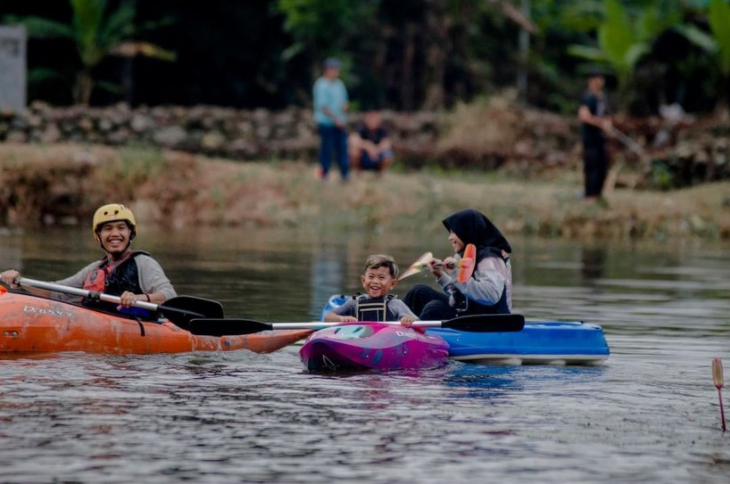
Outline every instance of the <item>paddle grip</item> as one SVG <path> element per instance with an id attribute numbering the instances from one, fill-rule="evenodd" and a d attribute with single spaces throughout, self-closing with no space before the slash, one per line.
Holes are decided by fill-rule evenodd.
<path id="1" fill-rule="evenodd" d="M 456 263 L 452 262 L 451 262 L 447 264 L 440 263 L 442 264 L 436 264 L 433 266 L 437 268 L 441 268 L 445 267 L 448 269 L 453 269 L 456 267 Z"/>

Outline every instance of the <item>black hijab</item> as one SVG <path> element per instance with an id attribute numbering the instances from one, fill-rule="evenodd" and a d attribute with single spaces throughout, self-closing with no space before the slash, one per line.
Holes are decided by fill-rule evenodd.
<path id="1" fill-rule="evenodd" d="M 471 243 L 477 247 L 478 259 L 480 260 L 488 255 L 501 257 L 502 251 L 504 251 L 511 254 L 512 250 L 508 241 L 495 225 L 483 214 L 473 209 L 466 209 L 457 212 L 444 219 L 443 224 L 449 232 L 453 231 L 464 243 L 465 246 Z M 460 253 L 463 257 L 463 249 Z"/>

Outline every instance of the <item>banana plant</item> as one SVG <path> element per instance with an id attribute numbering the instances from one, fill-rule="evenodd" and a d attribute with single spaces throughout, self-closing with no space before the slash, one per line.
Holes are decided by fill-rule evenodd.
<path id="1" fill-rule="evenodd" d="M 272 5 L 272 10 L 284 16 L 284 30 L 292 35 L 293 42 L 282 54 L 282 60 L 287 61 L 304 52 L 309 51 L 314 54 L 316 67 L 324 56 L 336 54 L 347 66 L 349 58 L 344 47 L 345 41 L 361 28 L 364 24 L 364 19 L 368 19 L 374 15 L 377 4 L 373 2 L 353 2 L 349 0 L 329 0 L 325 2 L 318 0 L 276 0 Z"/>
<path id="2" fill-rule="evenodd" d="M 715 59 L 721 78 L 721 82 L 719 86 L 719 93 L 715 112 L 722 116 L 728 117 L 728 104 L 727 93 L 730 88 L 730 3 L 726 0 L 710 0 L 707 12 L 707 18 L 710 29 L 709 34 L 694 25 L 680 25 L 676 30 L 685 36 L 690 42 L 706 51 Z"/>
<path id="3" fill-rule="evenodd" d="M 75 44 L 82 65 L 76 75 L 74 90 L 74 99 L 76 103 L 88 105 L 94 88 L 98 83 L 93 74 L 94 68 L 108 56 L 119 56 L 129 58 L 139 55 L 173 62 L 177 54 L 151 43 L 132 40 L 142 29 L 138 29 L 134 22 L 136 7 L 134 2 L 121 2 L 115 10 L 107 11 L 107 0 L 69 0 L 73 14 L 71 23 L 67 24 L 42 17 L 33 16 L 21 17 L 6 16 L 5 23 L 17 23 L 25 26 L 30 38 L 58 38 L 72 40 Z M 42 69 L 42 74 L 30 78 L 50 78 L 49 69 Z M 159 24 L 148 24 L 147 29 L 159 26 Z"/>
<path id="4" fill-rule="evenodd" d="M 651 50 L 653 43 L 661 33 L 680 21 L 680 12 L 676 9 L 667 8 L 667 1 L 657 0 L 642 7 L 637 16 L 630 16 L 619 0 L 606 0 L 604 4 L 604 16 L 597 29 L 598 46 L 572 45 L 567 49 L 570 54 L 610 68 L 616 75 L 618 81 L 619 101 L 622 106 L 628 105 L 631 84 L 638 63 Z"/>

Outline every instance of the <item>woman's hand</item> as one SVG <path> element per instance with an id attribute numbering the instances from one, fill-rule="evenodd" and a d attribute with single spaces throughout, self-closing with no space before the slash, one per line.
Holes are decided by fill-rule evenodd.
<path id="1" fill-rule="evenodd" d="M 453 257 L 447 257 L 443 262 L 443 269 L 448 273 L 450 273 L 454 271 L 458 266 L 458 260 Z"/>
<path id="2" fill-rule="evenodd" d="M 429 271 L 434 275 L 437 279 L 441 277 L 442 273 L 443 262 L 439 259 L 434 258 L 429 261 L 428 266 Z"/>
<path id="3" fill-rule="evenodd" d="M 339 321 L 343 323 L 350 322 L 356 322 L 358 321 L 356 317 L 352 316 L 339 316 Z"/>

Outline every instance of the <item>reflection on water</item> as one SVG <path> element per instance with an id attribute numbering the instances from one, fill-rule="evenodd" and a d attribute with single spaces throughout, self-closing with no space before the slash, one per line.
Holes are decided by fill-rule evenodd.
<path id="1" fill-rule="evenodd" d="M 605 263 L 607 252 L 607 248 L 603 246 L 593 246 L 585 245 L 580 248 L 581 258 L 581 282 L 585 285 L 591 285 L 597 280 L 601 279 L 603 275 L 605 267 Z"/>
<path id="2" fill-rule="evenodd" d="M 346 248 L 341 245 L 332 245 L 320 242 L 315 245 L 313 252 L 311 272 L 310 291 L 310 302 L 309 313 L 316 316 L 322 309 L 323 301 L 327 301 L 330 296 L 344 290 L 346 286 L 344 279 L 347 273 L 346 269 L 347 265 L 347 253 Z"/>
<path id="3" fill-rule="evenodd" d="M 352 375 L 345 377 L 312 375 L 303 371 L 295 346 L 269 355 L 246 353 L 134 356 L 94 356 L 81 353 L 0 359 L 0 482 L 19 483 L 57 482 L 151 483 L 194 482 L 229 483 L 251 482 L 468 483 L 486 479 L 500 482 L 583 483 L 650 482 L 655 483 L 726 482 L 730 467 L 730 435 L 720 433 L 718 397 L 711 378 L 711 358 L 718 356 L 730 363 L 730 266 L 726 246 L 644 246 L 584 244 L 517 238 L 513 257 L 515 308 L 531 318 L 582 319 L 603 325 L 613 354 L 602 367 L 493 366 L 456 363 L 431 371 Z M 446 237 L 412 234 L 324 237 L 307 232 L 227 230 L 169 234 L 145 229 L 136 245 L 158 257 L 180 293 L 222 300 L 228 314 L 264 320 L 309 320 L 316 317 L 331 292 L 358 292 L 361 267 L 368 253 L 390 252 L 403 268 L 425 251 L 448 254 Z M 19 267 L 28 277 L 51 280 L 68 275 L 99 255 L 86 231 L 56 230 L 19 237 L 0 237 L 0 268 Z M 396 292 L 403 294 L 415 283 L 430 280 L 426 275 L 404 280 Z"/>

